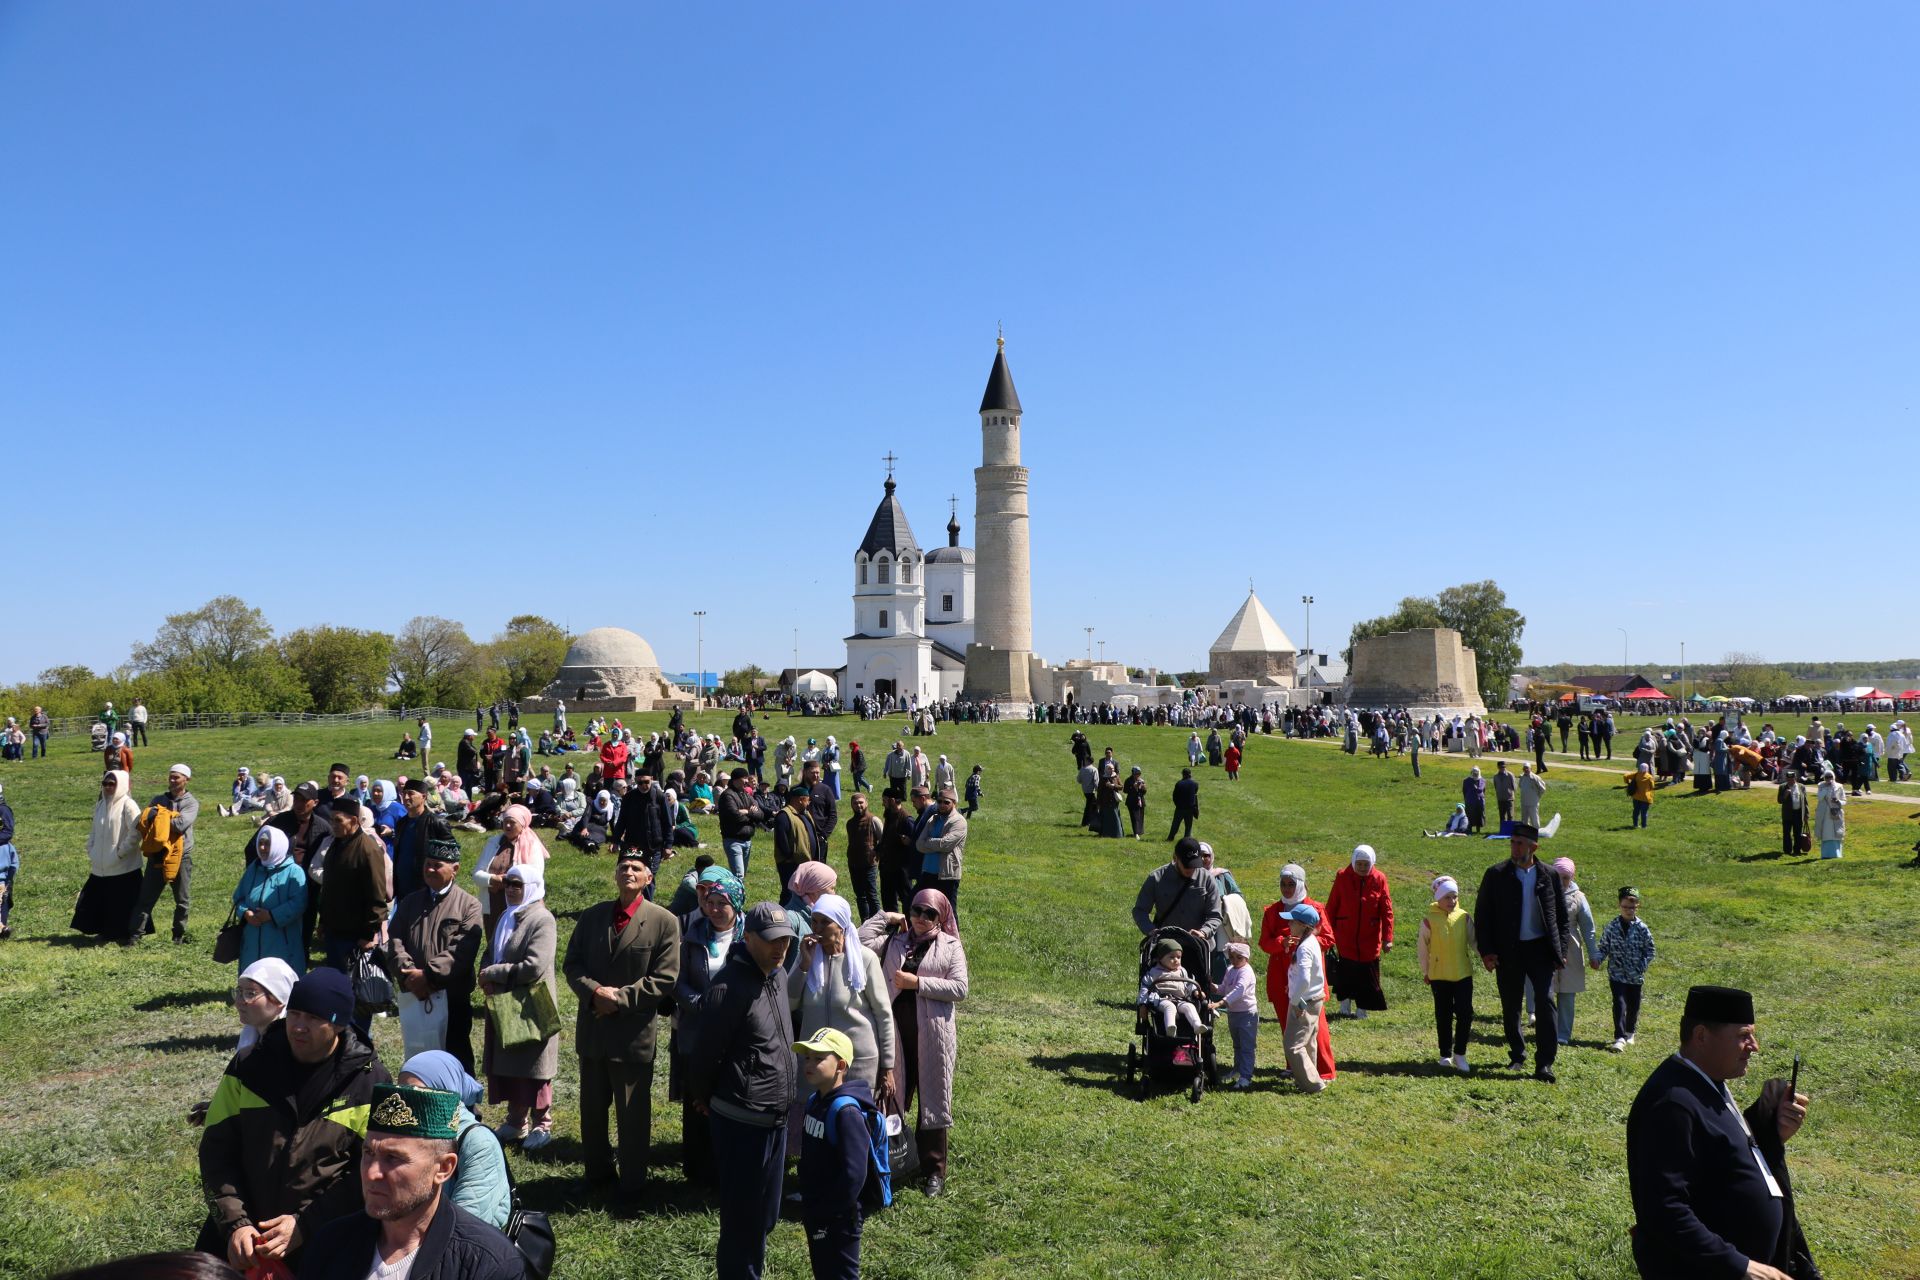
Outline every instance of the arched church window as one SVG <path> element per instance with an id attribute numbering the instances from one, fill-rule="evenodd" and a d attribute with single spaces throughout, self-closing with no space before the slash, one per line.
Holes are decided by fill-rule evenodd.
<path id="1" fill-rule="evenodd" d="M 949 593 L 942 596 L 942 611 L 945 613 L 952 613 L 954 609 L 953 595 Z"/>
<path id="2" fill-rule="evenodd" d="M 901 571 L 900 581 L 904 584 L 911 584 L 913 580 L 913 566 L 910 559 L 903 558 L 900 565 Z"/>
<path id="3" fill-rule="evenodd" d="M 883 559 L 877 563 L 878 573 L 877 582 L 882 585 L 889 585 L 891 581 L 891 563 Z"/>

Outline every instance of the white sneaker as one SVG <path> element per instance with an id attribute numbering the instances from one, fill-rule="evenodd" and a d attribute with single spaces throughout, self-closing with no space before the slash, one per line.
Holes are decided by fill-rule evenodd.
<path id="1" fill-rule="evenodd" d="M 540 1149 L 552 1142 L 552 1132 L 547 1130 L 535 1130 L 528 1134 L 522 1143 L 522 1152 L 532 1152 Z"/>
<path id="2" fill-rule="evenodd" d="M 1630 1046 L 1635 1043 L 1635 1035 L 1629 1035 L 1626 1039 L 1625 1043 Z"/>
<path id="3" fill-rule="evenodd" d="M 1612 1043 L 1610 1047 L 1612 1052 L 1622 1052 L 1626 1046 L 1627 1040 L 1616 1038 Z"/>
<path id="4" fill-rule="evenodd" d="M 1444 1067 L 1451 1067 L 1454 1065 L 1452 1056 L 1442 1056 L 1439 1060 L 1440 1065 Z"/>
<path id="5" fill-rule="evenodd" d="M 1463 1074 L 1470 1074 L 1471 1068 L 1467 1059 L 1463 1053 L 1452 1058 L 1452 1064 L 1459 1073 Z"/>

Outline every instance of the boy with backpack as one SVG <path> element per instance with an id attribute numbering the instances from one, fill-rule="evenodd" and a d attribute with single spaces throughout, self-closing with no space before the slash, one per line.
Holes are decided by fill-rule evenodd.
<path id="1" fill-rule="evenodd" d="M 859 1256 L 864 1214 L 891 1204 L 886 1123 L 865 1080 L 847 1077 L 855 1051 L 849 1036 L 829 1027 L 794 1045 L 805 1081 L 812 1089 L 806 1104 L 798 1179 L 804 1190 L 802 1216 L 815 1280 L 859 1280 Z"/>

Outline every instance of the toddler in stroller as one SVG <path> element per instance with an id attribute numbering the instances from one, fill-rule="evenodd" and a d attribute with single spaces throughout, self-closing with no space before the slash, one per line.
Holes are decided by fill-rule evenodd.
<path id="1" fill-rule="evenodd" d="M 1219 1003 L 1209 977 L 1210 949 L 1203 939 L 1184 929 L 1169 927 L 1155 930 L 1142 940 L 1140 982 L 1137 995 L 1135 1032 L 1140 1044 L 1128 1043 L 1126 1080 L 1138 1081 L 1139 1097 L 1147 1097 L 1155 1081 L 1189 1089 L 1191 1098 L 1197 1102 L 1209 1083 L 1218 1084 L 1212 1029 Z"/>

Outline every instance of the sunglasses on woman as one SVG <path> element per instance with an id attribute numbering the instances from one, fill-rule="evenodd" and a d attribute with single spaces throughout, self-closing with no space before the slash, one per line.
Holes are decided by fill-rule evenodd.
<path id="1" fill-rule="evenodd" d="M 912 906 L 910 910 L 911 917 L 932 921 L 939 921 L 941 914 L 938 909 L 928 906 Z"/>

